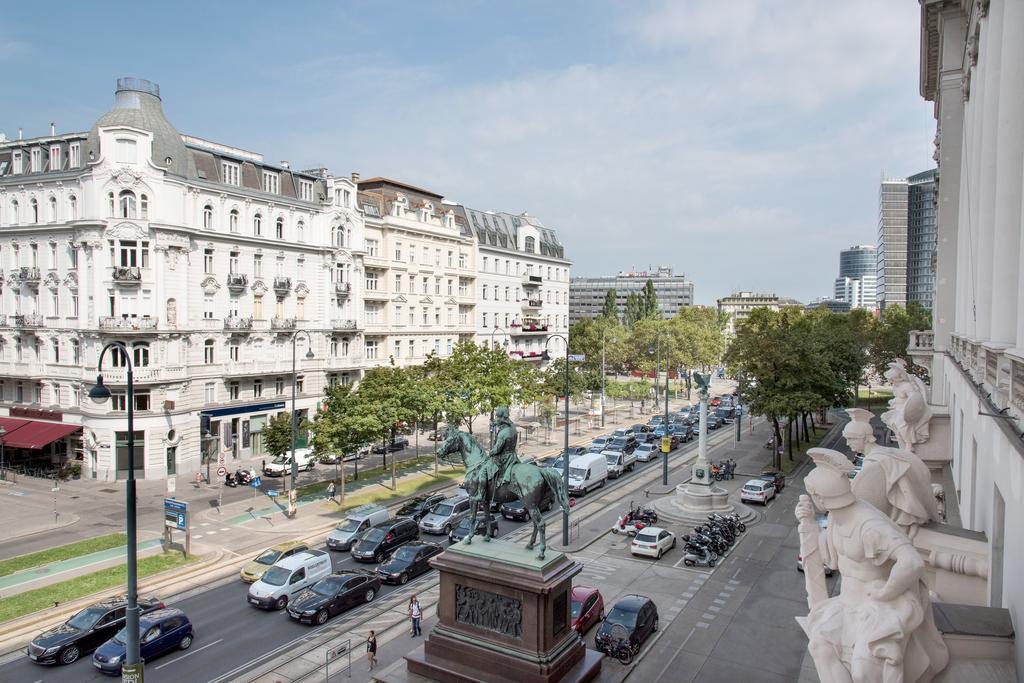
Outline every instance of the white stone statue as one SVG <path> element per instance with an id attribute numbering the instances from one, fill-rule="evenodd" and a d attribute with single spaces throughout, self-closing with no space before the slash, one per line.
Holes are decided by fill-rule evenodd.
<path id="1" fill-rule="evenodd" d="M 948 651 L 934 623 L 929 595 L 923 581 L 925 564 L 905 534 L 885 514 L 853 494 L 848 474 L 854 469 L 846 456 L 834 450 L 815 448 L 808 452 L 816 466 L 804 479 L 809 496 L 801 496 L 795 512 L 799 522 L 800 550 L 804 562 L 809 611 L 807 618 L 797 618 L 809 638 L 809 650 L 822 683 L 928 683 L 948 665 Z M 828 597 L 822 566 L 823 551 L 836 559 L 843 580 L 839 596 Z M 829 512 L 829 525 L 824 537 L 825 549 L 815 521 L 815 508 Z"/>
<path id="2" fill-rule="evenodd" d="M 861 408 L 846 409 L 852 420 L 843 428 L 843 435 L 849 448 L 853 451 L 864 455 L 863 467 L 852 482 L 852 490 L 855 496 L 870 503 L 888 516 L 912 539 L 919 525 L 939 519 L 935 494 L 932 488 L 929 469 L 919 456 L 910 451 L 877 445 L 870 421 L 873 414 Z"/>
<path id="3" fill-rule="evenodd" d="M 932 414 L 927 402 L 927 394 L 923 383 L 908 373 L 904 359 L 897 359 L 889 364 L 889 369 L 883 374 L 892 386 L 894 395 L 889 403 L 890 409 L 881 415 L 882 421 L 893 430 L 900 448 L 906 450 L 913 451 L 914 445 L 929 440 L 929 424 Z"/>

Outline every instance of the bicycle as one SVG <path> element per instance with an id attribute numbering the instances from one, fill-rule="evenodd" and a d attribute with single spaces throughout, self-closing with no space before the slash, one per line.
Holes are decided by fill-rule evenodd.
<path id="1" fill-rule="evenodd" d="M 629 634 L 623 626 L 617 624 L 612 627 L 609 634 L 613 644 L 609 648 L 609 655 L 615 657 L 622 665 L 629 665 L 632 661 L 634 653 L 629 641 Z"/>

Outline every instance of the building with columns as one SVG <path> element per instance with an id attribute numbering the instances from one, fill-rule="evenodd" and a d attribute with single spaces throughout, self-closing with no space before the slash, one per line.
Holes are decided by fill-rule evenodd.
<path id="1" fill-rule="evenodd" d="M 1014 0 L 921 0 L 920 93 L 933 106 L 936 123 L 935 158 L 938 163 L 933 329 L 911 334 L 909 351 L 916 362 L 928 369 L 933 415 L 930 443 L 940 452 L 947 482 L 946 504 L 950 522 L 960 525 L 987 544 L 987 605 L 1007 608 L 1018 630 L 1024 618 L 1024 539 L 1015 526 L 1024 516 L 1024 302 L 1024 257 L 1022 235 L 1022 190 L 1024 186 L 1024 20 L 1024 3 Z M 1024 672 L 1024 649 L 1016 647 L 1016 670 Z"/>
<path id="2" fill-rule="evenodd" d="M 135 462 L 138 477 L 157 478 L 182 471 L 199 471 L 203 455 L 225 454 L 226 460 L 262 454 L 261 428 L 269 416 L 284 409 L 291 394 L 293 338 L 298 345 L 297 409 L 314 411 L 326 382 L 358 380 L 363 368 L 363 219 L 356 204 L 357 186 L 350 180 L 269 163 L 256 153 L 179 134 L 164 115 L 159 87 L 141 79 L 118 79 L 114 106 L 87 131 L 0 142 L 0 266 L 3 270 L 0 324 L 0 404 L 8 460 L 45 461 L 80 458 L 84 476 L 108 481 L 127 476 L 125 361 L 118 352 L 105 355 L 103 375 L 114 396 L 102 407 L 84 398 L 95 381 L 100 350 L 110 342 L 124 342 L 134 366 Z M 40 447 L 40 438 L 17 438 L 32 431 L 62 435 Z M 315 359 L 303 359 L 310 341 Z"/>

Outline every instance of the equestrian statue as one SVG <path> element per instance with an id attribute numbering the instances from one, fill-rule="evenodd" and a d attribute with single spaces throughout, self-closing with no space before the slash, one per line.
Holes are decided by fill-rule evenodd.
<path id="1" fill-rule="evenodd" d="M 473 504 L 469 527 L 475 533 L 478 513 L 482 508 L 486 524 L 482 528 L 490 530 L 492 522 L 492 504 L 522 500 L 533 524 L 533 531 L 526 550 L 533 550 L 539 536 L 539 560 L 544 558 L 546 548 L 545 523 L 540 509 L 549 495 L 559 504 L 565 513 L 569 513 L 569 503 L 563 481 L 557 470 L 532 463 L 520 463 L 516 450 L 518 436 L 507 407 L 498 407 L 495 411 L 495 436 L 492 448 L 487 452 L 471 434 L 462 431 L 455 425 L 449 425 L 445 440 L 438 450 L 439 455 L 460 454 L 466 467 L 464 486 Z M 470 545 L 474 534 L 470 533 L 463 542 Z M 490 541 L 490 534 L 484 531 L 484 541 Z"/>

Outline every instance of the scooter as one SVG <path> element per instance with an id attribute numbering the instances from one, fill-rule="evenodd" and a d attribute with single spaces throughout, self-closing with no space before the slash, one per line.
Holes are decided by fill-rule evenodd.
<path id="1" fill-rule="evenodd" d="M 224 484 L 230 487 L 237 487 L 238 483 L 234 476 L 230 472 L 225 475 Z"/>
<path id="2" fill-rule="evenodd" d="M 629 512 L 625 514 L 620 515 L 611 530 L 614 534 L 623 533 L 632 536 L 647 526 L 642 520 L 634 519 Z"/>
<path id="3" fill-rule="evenodd" d="M 234 477 L 237 484 L 242 485 L 248 485 L 251 481 L 251 477 L 249 472 L 245 470 L 237 470 Z"/>
<path id="4" fill-rule="evenodd" d="M 682 538 L 685 542 L 684 552 L 685 552 L 683 561 L 686 566 L 703 566 L 714 567 L 718 559 L 718 555 L 705 545 L 690 539 L 688 535 L 684 535 Z"/>

